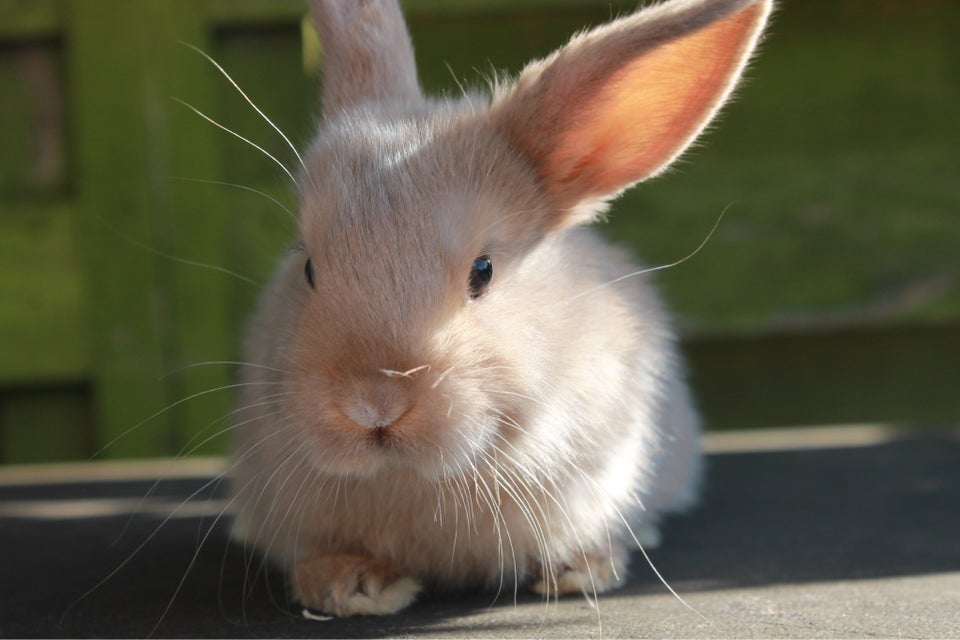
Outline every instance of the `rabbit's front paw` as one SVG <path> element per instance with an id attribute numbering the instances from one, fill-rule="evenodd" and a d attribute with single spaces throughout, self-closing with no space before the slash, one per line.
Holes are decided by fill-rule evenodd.
<path id="1" fill-rule="evenodd" d="M 381 615 L 396 613 L 411 604 L 421 589 L 420 583 L 412 578 L 400 576 L 388 563 L 368 557 L 342 554 L 317 557 L 300 562 L 295 566 L 291 579 L 291 586 L 295 599 L 303 606 L 332 616 Z"/>
<path id="2" fill-rule="evenodd" d="M 626 570 L 625 553 L 621 548 L 615 548 L 608 552 L 585 553 L 571 562 L 555 564 L 545 568 L 542 564 L 538 563 L 531 567 L 532 582 L 530 587 L 534 592 L 550 596 L 582 593 L 591 596 L 608 591 L 621 585 L 625 577 Z"/>

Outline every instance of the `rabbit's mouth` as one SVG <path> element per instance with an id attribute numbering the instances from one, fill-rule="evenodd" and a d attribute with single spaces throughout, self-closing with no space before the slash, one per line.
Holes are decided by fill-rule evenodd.
<path id="1" fill-rule="evenodd" d="M 375 427 L 369 431 L 367 439 L 372 445 L 381 447 L 382 448 L 389 448 L 391 443 L 392 435 L 392 431 L 386 427 Z"/>

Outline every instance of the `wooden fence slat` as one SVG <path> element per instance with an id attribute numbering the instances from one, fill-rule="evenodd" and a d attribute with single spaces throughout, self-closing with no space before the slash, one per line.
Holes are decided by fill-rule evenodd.
<path id="1" fill-rule="evenodd" d="M 93 389 L 98 410 L 98 439 L 108 457 L 147 455 L 169 450 L 172 443 L 170 415 L 164 412 L 143 424 L 143 420 L 168 404 L 161 381 L 166 371 L 163 342 L 169 335 L 163 291 L 158 292 L 159 276 L 151 249 L 156 246 L 156 222 L 163 214 L 155 200 L 157 185 L 168 180 L 169 161 L 166 140 L 171 133 L 165 116 L 168 93 L 157 74 L 147 72 L 162 53 L 154 48 L 156 25 L 144 19 L 144 2 L 125 0 L 68 0 L 67 54 L 70 71 L 76 146 L 81 239 L 85 266 L 86 305 L 94 348 Z"/>
<path id="2" fill-rule="evenodd" d="M 62 25 L 63 2 L 59 0 L 0 0 L 0 39 L 7 40 L 32 39 L 56 36 Z"/>
<path id="3" fill-rule="evenodd" d="M 86 459 L 92 454 L 94 445 L 91 440 L 93 423 L 89 398 L 82 387 L 40 390 L 0 396 L 0 461 L 23 463 Z"/>
<path id="4" fill-rule="evenodd" d="M 172 98 L 184 100 L 216 118 L 215 85 L 226 82 L 206 59 L 183 43 L 210 52 L 212 43 L 199 4 L 193 0 L 150 0 L 146 7 L 153 25 L 152 46 L 161 54 L 151 57 L 149 73 L 160 79 L 166 95 L 158 97 L 166 117 L 162 133 L 167 179 L 157 187 L 158 243 L 168 248 L 172 258 L 157 257 L 159 271 L 164 275 L 169 296 L 171 347 L 165 364 L 172 373 L 165 379 L 169 403 L 180 403 L 172 413 L 176 454 L 185 447 L 192 452 L 214 453 L 224 449 L 209 437 L 230 424 L 213 422 L 229 413 L 233 394 L 226 387 L 232 382 L 231 369 L 224 365 L 200 365 L 231 359 L 236 341 L 228 297 L 231 277 L 215 270 L 227 266 L 226 241 L 229 225 L 222 187 L 196 181 L 222 180 L 220 149 L 224 133 Z"/>
<path id="5" fill-rule="evenodd" d="M 84 320 L 81 313 L 82 290 L 75 239 L 76 211 L 71 203 L 58 199 L 40 204 L 33 202 L 0 202 L 0 299 L 3 303 L 0 307 L 0 386 L 21 386 L 26 384 L 76 382 L 84 379 L 91 368 L 86 341 L 77 333 Z"/>

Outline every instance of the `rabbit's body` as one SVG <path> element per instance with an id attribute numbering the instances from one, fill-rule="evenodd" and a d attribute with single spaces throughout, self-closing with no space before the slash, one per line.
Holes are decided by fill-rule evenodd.
<path id="1" fill-rule="evenodd" d="M 303 451 L 263 443 L 290 439 L 291 434 L 271 435 L 278 428 L 272 404 L 262 405 L 264 390 L 284 386 L 283 373 L 258 367 L 246 369 L 244 405 L 256 406 L 243 415 L 251 423 L 243 430 L 235 485 L 241 487 L 239 509 L 244 537 L 287 566 L 313 554 L 352 552 L 390 561 L 401 574 L 448 585 L 493 584 L 527 577 L 536 563 L 573 564 L 586 552 L 616 555 L 618 572 L 624 570 L 625 521 L 650 542 L 659 514 L 693 503 L 699 470 L 698 421 L 678 372 L 670 333 L 655 295 L 643 278 L 634 278 L 612 285 L 606 284 L 634 268 L 620 251 L 614 250 L 588 229 L 575 228 L 537 248 L 518 267 L 517 279 L 536 284 L 533 296 L 525 286 L 512 292 L 507 281 L 489 301 L 490 335 L 498 353 L 512 354 L 485 365 L 491 369 L 479 386 L 490 389 L 486 412 L 492 421 L 513 413 L 515 404 L 526 405 L 519 427 L 505 426 L 495 451 L 468 463 L 451 460 L 445 470 L 443 452 L 375 451 L 356 468 L 343 470 L 345 475 L 325 475 Z M 268 300 L 253 322 L 248 359 L 280 370 L 290 366 L 276 336 L 294 332 L 295 314 L 275 314 L 276 309 L 295 309 L 298 292 L 290 291 L 288 301 Z M 549 395 L 542 393 L 543 382 L 510 364 L 518 352 L 542 361 L 529 364 L 552 372 Z M 551 280 L 570 269 L 569 255 L 592 258 L 570 274 L 562 298 Z M 299 255 L 285 261 L 279 281 L 288 282 L 303 269 Z M 589 315 L 570 315 L 568 306 L 579 296 L 590 296 Z M 504 328 L 500 319 L 522 309 L 530 324 Z M 417 375 L 432 384 L 446 369 L 434 366 Z M 439 352 L 429 361 L 445 363 L 462 356 Z M 553 343 L 561 335 L 563 349 Z"/>
<path id="2" fill-rule="evenodd" d="M 693 503 L 700 475 L 699 425 L 681 370 L 666 314 L 651 286 L 625 254 L 577 223 L 595 218 L 611 194 L 661 169 L 699 131 L 726 96 L 770 8 L 764 1 L 675 2 L 648 11 L 576 40 L 564 53 L 530 67 L 513 87 L 498 89 L 491 103 L 475 97 L 437 103 L 420 98 L 405 29 L 395 4 L 318 2 L 314 12 L 328 50 L 323 129 L 306 157 L 300 181 L 302 245 L 286 256 L 263 296 L 246 341 L 238 441 L 232 465 L 236 534 L 287 569 L 295 597 L 304 605 L 338 615 L 393 612 L 410 603 L 422 583 L 456 586 L 530 584 L 538 592 L 604 591 L 623 579 L 631 539 L 656 543 L 659 518 Z M 714 45 L 722 50 L 703 75 L 682 77 L 662 101 L 655 90 L 626 110 L 621 102 L 637 68 L 660 79 L 660 65 L 676 65 L 677 50 L 660 59 L 658 46 L 687 38 L 697 50 Z M 635 119 L 634 109 L 653 109 L 640 133 L 616 129 L 621 118 Z"/>

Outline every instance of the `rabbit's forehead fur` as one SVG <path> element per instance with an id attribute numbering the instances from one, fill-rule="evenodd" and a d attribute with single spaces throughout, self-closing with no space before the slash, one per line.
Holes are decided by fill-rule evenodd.
<path id="1" fill-rule="evenodd" d="M 381 119 L 375 111 L 356 110 L 326 124 L 309 151 L 306 170 L 301 179 L 301 229 L 303 245 L 316 263 L 319 287 L 329 276 L 331 288 L 341 293 L 345 285 L 356 287 L 368 304 L 379 299 L 369 294 L 381 290 L 394 307 L 400 300 L 417 307 L 464 300 L 471 263 L 479 255 L 494 254 L 506 259 L 515 258 L 537 233 L 527 213 L 541 206 L 530 168 L 492 135 L 482 115 L 476 115 L 470 106 L 450 106 L 400 118 Z"/>

